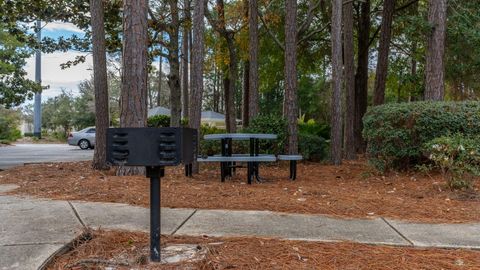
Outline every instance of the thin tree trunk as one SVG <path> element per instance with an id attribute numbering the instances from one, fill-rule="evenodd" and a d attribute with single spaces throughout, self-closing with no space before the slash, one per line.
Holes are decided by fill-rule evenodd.
<path id="1" fill-rule="evenodd" d="M 197 130 L 198 138 L 194 153 L 195 158 L 198 154 L 198 141 L 200 138 L 199 132 L 201 120 L 202 99 L 203 93 L 203 76 L 204 54 L 204 18 L 205 14 L 206 0 L 195 0 L 195 4 L 193 18 L 193 38 L 192 55 L 191 90 L 190 108 L 189 115 L 190 117 L 189 122 L 189 126 Z M 198 163 L 194 160 L 193 168 L 193 172 L 198 174 Z"/>
<path id="2" fill-rule="evenodd" d="M 181 112 L 182 108 L 181 103 L 181 91 L 179 71 L 180 71 L 179 66 L 180 66 L 178 52 L 179 54 L 179 28 L 176 26 L 180 26 L 179 21 L 178 0 L 169 0 L 170 10 L 172 21 L 171 23 L 173 27 L 169 32 L 169 59 L 170 72 L 168 77 L 169 81 L 168 82 L 170 90 L 170 112 L 171 110 L 170 126 L 175 127 L 179 127 L 181 122 Z"/>
<path id="3" fill-rule="evenodd" d="M 215 21 L 211 21 L 212 25 L 215 29 L 226 41 L 229 54 L 229 58 L 228 73 L 224 75 L 224 82 L 225 102 L 225 106 L 226 124 L 227 132 L 232 133 L 236 133 L 236 124 L 235 103 L 234 99 L 235 95 L 237 78 L 238 74 L 237 69 L 237 56 L 234 37 L 235 33 L 227 28 L 226 27 L 224 0 L 216 0 L 216 7 L 218 14 L 218 19 Z"/>
<path id="4" fill-rule="evenodd" d="M 341 105 L 342 73 L 342 40 L 341 36 L 342 22 L 342 0 L 333 0 L 332 13 L 331 33 L 332 47 L 332 99 L 331 104 L 332 108 L 331 119 L 331 162 L 335 165 L 340 165 L 342 161 L 342 110 Z"/>
<path id="5" fill-rule="evenodd" d="M 428 42 L 426 60 L 426 79 L 425 100 L 434 100 L 438 101 L 443 100 L 445 91 L 444 78 L 444 59 L 445 45 L 447 6 L 447 0 L 429 0 L 428 21 L 432 27 Z"/>
<path id="6" fill-rule="evenodd" d="M 243 127 L 248 127 L 249 123 L 249 114 L 250 110 L 249 105 L 250 107 L 249 97 L 250 99 L 249 89 L 250 85 L 249 84 L 249 79 L 250 70 L 249 72 L 250 65 L 248 61 L 245 61 L 244 65 L 243 88 L 243 102 L 242 119 Z"/>
<path id="7" fill-rule="evenodd" d="M 147 0 L 124 0 L 123 5 L 123 58 L 122 56 L 123 68 L 121 100 L 120 127 L 145 127 L 147 116 L 147 67 L 148 63 L 147 46 L 148 37 L 147 32 Z M 144 174 L 144 167 L 122 167 L 117 170 L 117 175 L 121 175 Z"/>
<path id="8" fill-rule="evenodd" d="M 417 42 L 416 40 L 412 40 L 411 49 L 411 78 L 416 78 L 417 74 L 417 61 L 416 57 L 417 49 Z M 417 99 L 418 98 L 415 94 L 417 93 L 413 92 L 415 89 L 414 87 L 412 90 L 411 86 L 409 92 L 408 102 L 410 102 Z M 418 2 L 417 2 L 413 4 L 411 15 L 414 16 L 418 15 L 418 6 L 419 8 Z"/>
<path id="9" fill-rule="evenodd" d="M 259 49 L 258 30 L 258 13 L 257 0 L 249 0 L 248 18 L 249 26 L 249 65 L 248 74 L 249 78 L 248 83 L 249 83 L 248 92 L 249 96 L 248 99 L 249 109 L 248 113 L 249 115 L 248 120 L 255 118 L 259 112 L 259 94 L 258 87 L 259 83 L 258 66 L 258 53 Z"/>
<path id="10" fill-rule="evenodd" d="M 348 160 L 356 159 L 356 152 L 354 128 L 355 118 L 355 74 L 353 28 L 353 2 L 349 1 L 344 7 L 344 16 L 343 14 L 344 22 L 344 64 L 346 96 L 345 132 L 345 158 Z"/>
<path id="11" fill-rule="evenodd" d="M 287 154 L 298 154 L 298 126 L 297 122 L 298 116 L 297 85 L 297 58 L 296 54 L 297 46 L 297 29 L 296 25 L 297 21 L 297 4 L 296 0 L 285 0 L 285 7 L 286 12 L 285 19 L 285 85 L 284 108 L 284 115 L 287 121 L 287 131 L 288 135 L 287 146 Z"/>
<path id="12" fill-rule="evenodd" d="M 362 135 L 363 125 L 362 119 L 367 110 L 368 88 L 368 76 L 369 54 L 370 24 L 371 26 L 370 15 L 370 0 L 360 3 L 361 8 L 358 25 L 358 61 L 355 79 L 355 121 L 354 125 L 355 141 L 357 153 L 364 153 L 366 145 Z"/>
<path id="13" fill-rule="evenodd" d="M 183 104 L 183 117 L 188 119 L 189 91 L 189 39 L 190 31 L 188 26 L 184 26 L 183 32 L 182 43 L 182 82 Z M 190 22 L 191 18 L 190 13 L 190 0 L 184 0 L 184 17 L 187 22 Z"/>
<path id="14" fill-rule="evenodd" d="M 395 0 L 385 0 L 383 6 L 381 31 L 378 51 L 379 51 L 377 63 L 375 82 L 374 91 L 374 105 L 380 105 L 384 103 L 385 93 L 385 88 L 387 76 L 388 68 L 388 59 L 390 47 L 391 33 L 392 24 L 395 5 Z"/>
<path id="15" fill-rule="evenodd" d="M 213 98 L 213 108 L 214 106 L 213 110 L 216 112 L 219 112 L 220 93 L 219 78 L 218 69 L 215 65 L 214 70 L 214 74 L 213 91 L 214 89 Z"/>
<path id="16" fill-rule="evenodd" d="M 104 29 L 104 9 L 102 1 L 90 0 L 90 5 L 92 32 L 93 54 L 94 76 L 95 109 L 96 116 L 95 120 L 96 134 L 96 141 L 92 166 L 95 170 L 105 170 L 110 167 L 106 164 L 106 132 L 109 126 L 109 106 L 107 78 L 106 57 L 105 32 Z"/>
<path id="17" fill-rule="evenodd" d="M 159 64 L 158 80 L 157 101 L 157 106 L 160 106 L 161 104 L 162 86 L 162 63 L 163 59 L 162 55 L 160 55 Z"/>

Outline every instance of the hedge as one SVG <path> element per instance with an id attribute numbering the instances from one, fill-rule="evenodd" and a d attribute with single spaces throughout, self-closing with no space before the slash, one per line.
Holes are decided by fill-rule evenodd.
<path id="1" fill-rule="evenodd" d="M 376 168 L 383 171 L 393 169 L 405 169 L 417 164 L 423 163 L 426 159 L 422 153 L 422 146 L 433 139 L 446 135 L 458 133 L 469 135 L 480 135 L 480 102 L 472 101 L 464 102 L 419 102 L 388 104 L 380 106 L 370 107 L 363 119 L 364 128 L 363 135 L 367 143 L 367 158 Z"/>

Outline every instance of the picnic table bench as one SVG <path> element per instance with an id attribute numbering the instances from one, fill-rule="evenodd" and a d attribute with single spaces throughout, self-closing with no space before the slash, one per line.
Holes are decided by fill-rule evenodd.
<path id="1" fill-rule="evenodd" d="M 233 170 L 236 166 L 236 162 L 247 162 L 247 180 L 250 185 L 253 177 L 260 183 L 261 179 L 259 176 L 259 162 L 274 162 L 278 159 L 273 155 L 260 154 L 259 140 L 273 140 L 279 137 L 275 134 L 262 134 L 240 133 L 226 133 L 224 134 L 211 134 L 203 136 L 205 140 L 220 140 L 221 144 L 221 154 L 207 157 L 199 157 L 196 161 L 203 162 L 220 162 L 221 176 L 221 181 L 224 182 L 226 177 L 231 177 Z M 233 140 L 246 140 L 250 141 L 249 154 L 233 154 L 232 143 Z"/>

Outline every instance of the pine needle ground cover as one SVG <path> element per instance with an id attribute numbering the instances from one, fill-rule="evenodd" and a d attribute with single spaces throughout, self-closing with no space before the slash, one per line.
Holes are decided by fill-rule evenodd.
<path id="1" fill-rule="evenodd" d="M 440 173 L 423 174 L 419 173 L 394 173 L 379 175 L 363 160 L 352 162 L 346 162 L 340 166 L 323 165 L 318 163 L 299 163 L 297 181 L 288 181 L 288 163 L 261 167 L 260 173 L 268 182 L 246 185 L 246 173 L 244 169 L 239 169 L 234 177 L 221 184 L 218 166 L 203 166 L 200 173 L 192 178 L 185 177 L 182 167 L 167 168 L 166 175 L 161 182 L 162 193 L 161 200 L 162 207 L 212 209 L 263 210 L 294 213 L 319 214 L 345 218 L 374 218 L 379 216 L 405 220 L 438 223 L 442 222 L 451 223 L 476 222 L 480 221 L 480 208 L 479 181 L 475 179 L 472 191 L 451 191 Z M 103 172 L 92 170 L 89 162 L 72 162 L 68 163 L 34 164 L 15 168 L 0 172 L 0 184 L 16 184 L 21 186 L 10 194 L 65 200 L 75 200 L 124 203 L 138 206 L 149 207 L 149 181 L 146 177 L 138 176 L 120 177 L 115 175 L 114 170 Z"/>

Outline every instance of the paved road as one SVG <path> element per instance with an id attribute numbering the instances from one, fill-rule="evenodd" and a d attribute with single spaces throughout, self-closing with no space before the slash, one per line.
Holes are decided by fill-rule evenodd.
<path id="1" fill-rule="evenodd" d="M 59 161 L 75 161 L 92 160 L 94 150 L 82 150 L 78 147 L 65 144 L 16 144 L 16 145 L 4 147 L 0 147 L 0 169 L 4 170 L 11 167 L 20 166 L 26 163 L 31 163 Z"/>

